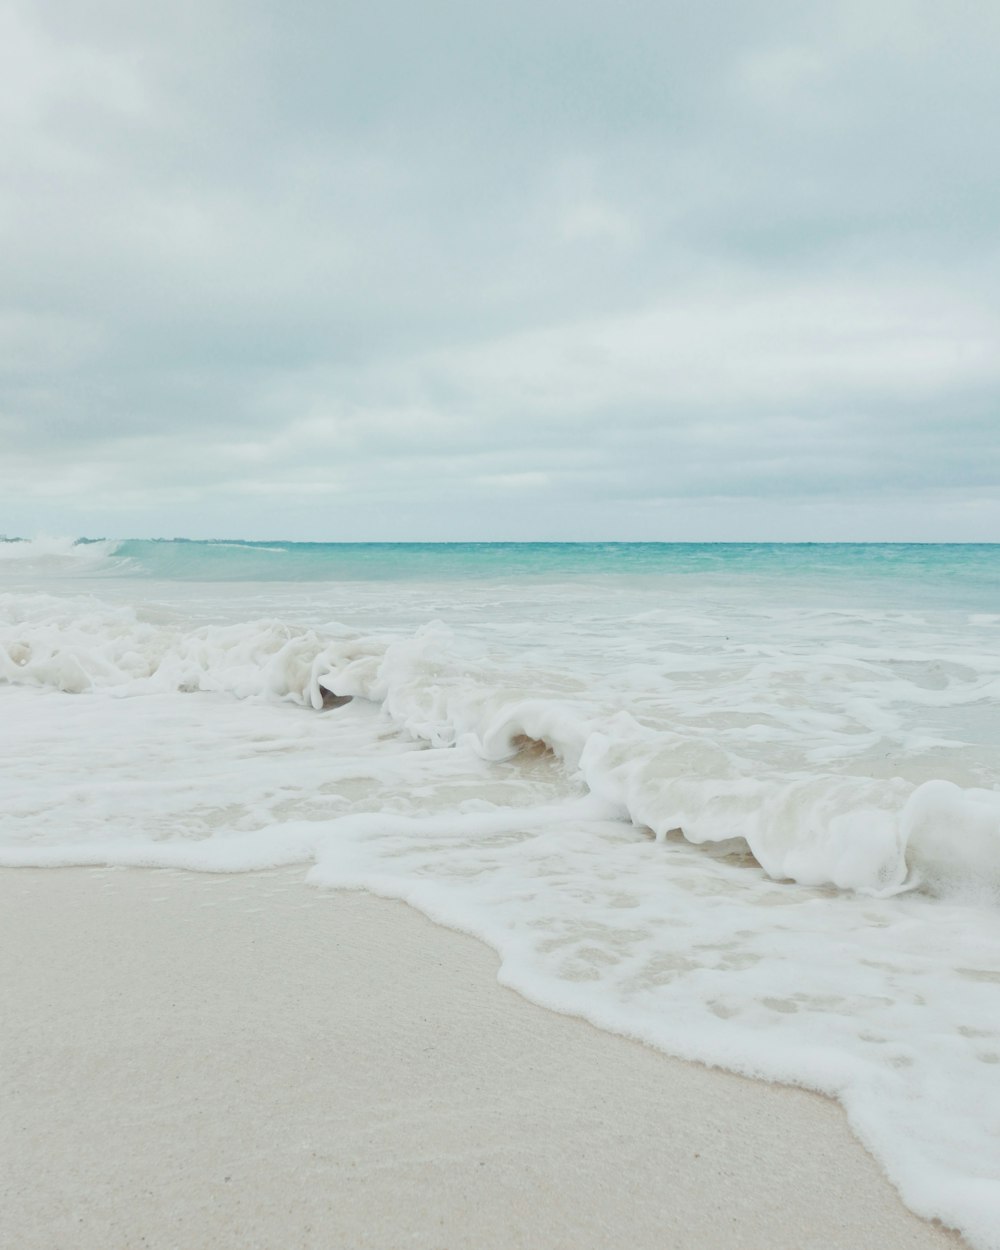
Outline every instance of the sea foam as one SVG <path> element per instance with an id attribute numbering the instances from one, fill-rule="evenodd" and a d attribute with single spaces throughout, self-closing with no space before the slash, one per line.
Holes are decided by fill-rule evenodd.
<path id="1" fill-rule="evenodd" d="M 286 700 L 320 710 L 327 694 L 362 698 L 378 705 L 399 730 L 436 748 L 461 742 L 487 761 L 514 756 L 526 740 L 543 743 L 596 795 L 660 838 L 675 830 L 695 844 L 741 839 L 771 878 L 879 894 L 920 887 L 1000 895 L 1000 791 L 933 776 L 920 783 L 900 776 L 868 776 L 877 760 L 851 740 L 861 736 L 855 725 L 827 713 L 826 734 L 813 730 L 811 755 L 825 739 L 828 765 L 808 767 L 809 753 L 790 750 L 789 731 L 801 714 L 794 708 L 790 726 L 758 721 L 742 733 L 706 733 L 697 723 L 683 729 L 679 718 L 664 716 L 656 726 L 613 704 L 615 695 L 578 687 L 564 674 L 483 663 L 463 653 L 451 630 L 437 622 L 395 641 L 379 636 L 339 636 L 274 620 L 205 627 L 187 632 L 140 620 L 133 611 L 32 596 L 0 598 L 7 624 L 0 656 L 0 678 L 78 694 L 99 688 L 120 695 L 201 691 Z M 996 685 L 992 661 L 983 676 L 943 702 L 977 702 Z M 768 671 L 769 698 L 779 700 L 777 668 Z M 905 735 L 917 757 L 927 746 L 912 731 Z M 918 685 L 906 694 L 925 703 L 928 694 Z M 840 768 L 832 768 L 834 742 L 841 742 Z M 677 709 L 684 706 L 675 682 L 670 694 Z M 945 766 L 953 753 L 944 745 L 939 751 Z M 893 742 L 885 732 L 876 739 L 879 747 Z M 859 670 L 870 680 L 873 666 L 867 662 Z"/>

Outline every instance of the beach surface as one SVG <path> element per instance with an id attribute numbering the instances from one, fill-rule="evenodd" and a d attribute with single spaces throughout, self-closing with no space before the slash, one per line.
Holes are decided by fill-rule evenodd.
<path id="1" fill-rule="evenodd" d="M 960 1237 L 912 1216 L 849 1129 L 839 1105 L 803 1090 L 758 1083 L 682 1061 L 528 1003 L 496 982 L 497 958 L 480 942 L 436 926 L 408 906 L 363 894 L 303 888 L 300 869 L 232 876 L 128 869 L 21 869 L 0 871 L 0 949 L 4 966 L 0 1048 L 4 1111 L 0 1124 L 0 1244 L 27 1250 L 167 1250 L 334 1247 L 543 1248 L 882 1250 L 961 1247 Z"/>

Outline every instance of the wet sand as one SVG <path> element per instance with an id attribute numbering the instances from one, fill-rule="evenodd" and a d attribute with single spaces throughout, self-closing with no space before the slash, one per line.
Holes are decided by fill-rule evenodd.
<path id="1" fill-rule="evenodd" d="M 496 956 L 468 937 L 439 928 L 405 905 L 354 893 L 316 891 L 301 884 L 304 869 L 234 876 L 139 870 L 0 870 L 0 959 L 4 999 L 0 1024 L 0 1245 L 26 1250 L 216 1250 L 427 1247 L 436 1250 L 674 1250 L 955 1250 L 961 1239 L 908 1213 L 831 1100 L 799 1090 L 762 1084 L 683 1062 L 530 1004 L 496 983 Z"/>

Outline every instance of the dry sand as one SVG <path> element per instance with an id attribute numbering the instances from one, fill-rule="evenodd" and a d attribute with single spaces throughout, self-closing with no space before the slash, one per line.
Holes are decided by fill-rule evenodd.
<path id="1" fill-rule="evenodd" d="M 301 870 L 225 878 L 163 871 L 0 870 L 0 957 L 3 969 L 3 1011 L 0 1029 L 0 1244 L 7 1250 L 167 1250 L 327 1247 L 621 1250 L 891 1250 L 962 1246 L 958 1237 L 912 1217 L 849 1130 L 838 1106 L 821 1097 L 700 1068 L 531 1005 L 497 984 L 495 955 L 473 940 L 439 928 L 405 906 L 364 895 L 318 892 L 301 885 Z"/>

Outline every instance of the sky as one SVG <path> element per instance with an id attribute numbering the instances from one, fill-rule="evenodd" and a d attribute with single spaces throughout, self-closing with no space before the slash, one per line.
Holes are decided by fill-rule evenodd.
<path id="1" fill-rule="evenodd" d="M 367 540 L 1000 541 L 1000 5 L 993 0 L 624 1 L 190 0 L 139 6 L 132 0 L 6 0 L 0 11 L 0 533 Z"/>

